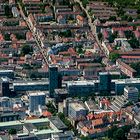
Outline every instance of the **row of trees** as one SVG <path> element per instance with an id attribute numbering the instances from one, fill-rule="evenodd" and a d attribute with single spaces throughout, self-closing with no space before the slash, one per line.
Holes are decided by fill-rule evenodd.
<path id="1" fill-rule="evenodd" d="M 128 125 L 124 126 L 120 128 L 116 127 L 118 126 L 113 126 L 112 128 L 108 130 L 107 135 L 108 138 L 115 140 L 127 140 L 127 137 L 126 136 L 128 132 L 129 132 L 132 127 L 131 125 Z"/>
<path id="2" fill-rule="evenodd" d="M 19 40 L 24 39 L 25 41 L 26 37 L 24 34 L 17 33 L 15 34 L 17 39 Z M 4 34 L 4 38 L 6 41 L 10 41 L 11 40 L 10 35 L 12 34 L 6 33 Z M 14 25 L 13 24 L 13 26 L 14 26 Z"/>

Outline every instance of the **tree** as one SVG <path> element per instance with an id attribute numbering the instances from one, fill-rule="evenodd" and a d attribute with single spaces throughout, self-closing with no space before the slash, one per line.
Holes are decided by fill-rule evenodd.
<path id="1" fill-rule="evenodd" d="M 120 17 L 122 18 L 120 19 L 124 20 L 128 20 L 128 16 L 126 15 L 124 15 Z"/>
<path id="2" fill-rule="evenodd" d="M 36 79 L 36 76 L 33 72 L 30 76 L 31 79 Z"/>
<path id="3" fill-rule="evenodd" d="M 140 14 L 140 8 L 138 8 L 137 13 L 138 14 Z"/>
<path id="4" fill-rule="evenodd" d="M 59 118 L 63 121 L 65 119 L 65 115 L 63 113 L 59 112 L 58 115 Z"/>
<path id="5" fill-rule="evenodd" d="M 5 35 L 4 33 L 4 37 L 6 41 L 10 41 L 11 39 L 10 38 L 10 34 L 6 33 Z"/>
<path id="6" fill-rule="evenodd" d="M 82 0 L 82 3 L 85 8 L 88 3 L 88 0 Z"/>
<path id="7" fill-rule="evenodd" d="M 109 123 L 109 119 L 107 115 L 104 115 L 102 119 L 104 124 L 105 124 Z"/>
<path id="8" fill-rule="evenodd" d="M 109 20 L 114 21 L 116 21 L 116 16 L 113 16 L 109 17 Z"/>
<path id="9" fill-rule="evenodd" d="M 103 36 L 102 33 L 98 33 L 98 38 L 101 42 L 103 40 Z"/>
<path id="10" fill-rule="evenodd" d="M 60 32 L 59 35 L 59 36 L 64 37 L 71 37 L 72 35 L 72 34 L 71 30 L 67 30 L 67 31 Z"/>
<path id="11" fill-rule="evenodd" d="M 134 38 L 135 36 L 133 32 L 134 31 L 129 31 L 131 30 L 127 31 L 124 32 L 127 39 Z"/>
<path id="12" fill-rule="evenodd" d="M 118 127 L 117 129 L 117 126 L 114 126 L 108 130 L 107 135 L 109 138 L 113 138 L 113 134 L 116 130 L 117 132 Z"/>
<path id="13" fill-rule="evenodd" d="M 79 138 L 82 140 L 93 140 L 91 138 L 82 136 L 82 137 Z"/>
<path id="14" fill-rule="evenodd" d="M 117 39 L 118 33 L 119 32 L 114 32 L 116 33 L 111 34 L 108 39 L 110 43 L 113 43 L 115 39 L 116 37 Z"/>
<path id="15" fill-rule="evenodd" d="M 109 56 L 109 59 L 114 62 L 120 57 L 120 54 L 112 52 Z"/>
<path id="16" fill-rule="evenodd" d="M 23 55 L 23 56 L 27 54 L 29 54 L 33 52 L 33 48 L 31 46 L 27 45 L 23 45 L 21 51 L 21 55 Z"/>
<path id="17" fill-rule="evenodd" d="M 47 106 L 47 110 L 50 112 L 55 116 L 57 112 L 57 110 L 54 106 L 52 102 L 49 101 L 46 106 Z"/>
<path id="18" fill-rule="evenodd" d="M 23 64 L 23 69 L 32 69 L 32 66 L 28 64 Z"/>
<path id="19" fill-rule="evenodd" d="M 132 37 L 129 41 L 128 39 L 128 42 L 132 48 L 139 48 L 140 43 L 139 42 L 135 37 L 133 39 Z"/>
<path id="20" fill-rule="evenodd" d="M 83 50 L 83 46 L 81 45 L 80 45 L 76 47 L 77 53 L 80 54 L 84 54 L 86 52 Z"/>
<path id="21" fill-rule="evenodd" d="M 9 129 L 8 133 L 12 135 L 16 134 L 17 132 L 17 130 L 12 128 L 10 129 Z"/>
<path id="22" fill-rule="evenodd" d="M 133 20 L 133 19 L 130 15 L 127 20 L 128 22 L 132 22 Z"/>
<path id="23" fill-rule="evenodd" d="M 136 76 L 139 77 L 140 77 L 140 70 L 139 72 L 140 66 L 140 62 L 136 62 L 138 63 L 131 63 L 130 66 L 137 71 L 137 72 Z"/>
<path id="24" fill-rule="evenodd" d="M 118 129 L 118 130 L 113 133 L 113 140 L 126 140 L 125 133 L 123 129 L 121 128 Z"/>
<path id="25" fill-rule="evenodd" d="M 72 126 L 70 121 L 66 118 L 64 114 L 60 112 L 59 114 L 58 112 L 58 116 L 63 122 L 70 130 L 73 129 L 73 126 Z"/>
<path id="26" fill-rule="evenodd" d="M 5 15 L 8 17 L 12 17 L 11 7 L 10 9 L 9 5 L 5 5 L 4 9 L 5 11 Z"/>
<path id="27" fill-rule="evenodd" d="M 26 37 L 24 34 L 17 33 L 15 34 L 17 39 L 19 40 L 24 39 L 25 41 Z"/>

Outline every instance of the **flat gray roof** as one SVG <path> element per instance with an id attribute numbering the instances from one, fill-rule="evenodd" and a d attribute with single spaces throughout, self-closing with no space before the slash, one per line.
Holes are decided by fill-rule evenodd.
<path id="1" fill-rule="evenodd" d="M 48 119 L 57 127 L 57 129 L 61 130 L 62 129 L 66 129 L 67 127 L 60 119 L 59 117 L 54 116 Z"/>
<path id="2" fill-rule="evenodd" d="M 17 86 L 28 85 L 37 85 L 35 84 L 41 85 L 45 85 L 50 83 L 47 81 L 24 81 L 22 82 L 15 82 L 14 81 L 13 86 Z"/>

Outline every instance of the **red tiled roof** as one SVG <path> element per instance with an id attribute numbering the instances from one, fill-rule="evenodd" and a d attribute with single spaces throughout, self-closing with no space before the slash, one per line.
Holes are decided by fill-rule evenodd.
<path id="1" fill-rule="evenodd" d="M 136 70 L 135 70 L 125 63 L 118 59 L 117 61 L 119 65 L 123 66 L 124 68 L 132 72 L 136 72 Z"/>
<path id="2" fill-rule="evenodd" d="M 82 16 L 78 15 L 77 14 L 76 18 L 81 21 L 85 20 L 84 19 Z"/>
<path id="3" fill-rule="evenodd" d="M 95 126 L 103 124 L 103 120 L 101 119 L 95 119 L 97 120 L 92 120 L 92 125 Z"/>
<path id="4" fill-rule="evenodd" d="M 110 116 L 111 117 L 115 114 L 119 116 L 120 114 L 121 116 L 121 112 L 119 111 L 117 112 L 102 112 L 97 114 L 89 113 L 87 116 L 88 119 L 90 120 L 97 119 L 101 119 L 106 115 Z"/>
<path id="5" fill-rule="evenodd" d="M 52 115 L 50 112 L 46 111 L 45 112 L 44 111 L 42 115 L 45 117 L 51 117 Z"/>
<path id="6" fill-rule="evenodd" d="M 138 38 L 140 38 L 140 31 L 136 30 L 137 31 L 134 31 L 135 36 Z"/>
<path id="7" fill-rule="evenodd" d="M 118 27 L 120 28 L 113 27 L 112 30 L 115 31 L 124 31 L 133 30 L 133 27 L 131 26 L 127 27 Z"/>
<path id="8" fill-rule="evenodd" d="M 2 34 L 0 34 L 0 41 L 4 41 L 4 38 Z"/>
<path id="9" fill-rule="evenodd" d="M 121 58 L 128 59 L 140 59 L 140 56 L 135 56 L 137 55 L 133 56 L 124 55 L 122 56 L 121 57 Z"/>

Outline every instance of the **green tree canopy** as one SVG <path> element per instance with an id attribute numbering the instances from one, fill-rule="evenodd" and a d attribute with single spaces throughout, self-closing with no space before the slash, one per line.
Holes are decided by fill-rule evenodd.
<path id="1" fill-rule="evenodd" d="M 33 48 L 31 46 L 27 45 L 23 45 L 21 51 L 21 55 L 23 55 L 23 56 L 27 54 L 29 54 L 33 52 Z"/>
<path id="2" fill-rule="evenodd" d="M 120 57 L 120 54 L 112 52 L 109 56 L 109 59 L 114 62 Z"/>
<path id="3" fill-rule="evenodd" d="M 10 129 L 9 129 L 8 133 L 12 135 L 16 134 L 17 132 L 17 130 L 12 128 Z"/>
<path id="4" fill-rule="evenodd" d="M 103 40 L 103 36 L 102 33 L 98 33 L 98 38 L 101 42 Z"/>
<path id="5" fill-rule="evenodd" d="M 121 128 L 118 129 L 118 130 L 113 133 L 113 140 L 126 140 L 125 133 L 123 129 Z"/>

